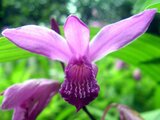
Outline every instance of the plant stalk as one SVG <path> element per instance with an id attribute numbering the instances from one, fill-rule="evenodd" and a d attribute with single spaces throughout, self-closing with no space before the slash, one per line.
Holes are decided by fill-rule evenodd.
<path id="1" fill-rule="evenodd" d="M 85 106 L 82 108 L 85 113 L 87 114 L 90 119 L 91 120 L 96 120 L 88 110 Z"/>

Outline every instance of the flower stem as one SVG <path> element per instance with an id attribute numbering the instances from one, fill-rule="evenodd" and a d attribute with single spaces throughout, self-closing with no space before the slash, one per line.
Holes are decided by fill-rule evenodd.
<path id="1" fill-rule="evenodd" d="M 105 120 L 105 117 L 108 112 L 110 109 L 110 108 L 115 107 L 118 105 L 115 103 L 111 103 L 113 104 L 108 105 L 104 111 L 103 115 L 102 116 L 101 120 Z"/>
<path id="2" fill-rule="evenodd" d="M 85 106 L 82 108 L 85 113 L 87 114 L 90 119 L 91 120 L 96 120 L 92 115 L 87 109 Z"/>

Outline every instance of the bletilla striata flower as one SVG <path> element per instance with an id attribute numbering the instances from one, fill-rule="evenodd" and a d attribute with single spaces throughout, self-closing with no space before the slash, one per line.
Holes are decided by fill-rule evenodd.
<path id="1" fill-rule="evenodd" d="M 7 29 L 2 32 L 2 35 L 6 37 L 18 46 L 31 52 L 39 54 L 47 57 L 53 60 L 58 60 L 65 63 L 67 65 L 65 69 L 65 79 L 60 89 L 61 96 L 67 101 L 71 104 L 76 106 L 77 111 L 89 103 L 98 96 L 99 88 L 96 80 L 96 76 L 98 69 L 94 63 L 102 58 L 106 55 L 123 47 L 128 44 L 135 39 L 145 32 L 150 24 L 156 12 L 156 9 L 150 9 L 126 19 L 110 25 L 104 26 L 94 38 L 89 43 L 90 35 L 89 30 L 87 26 L 79 19 L 76 16 L 72 15 L 69 16 L 64 26 L 64 31 L 65 39 L 54 31 L 47 28 L 34 25 L 29 25 L 11 29 Z"/>
<path id="2" fill-rule="evenodd" d="M 58 92 L 60 85 L 58 82 L 45 79 L 36 79 L 38 80 L 32 79 L 34 80 L 29 80 L 25 82 L 20 84 L 16 84 L 11 86 L 4 91 L 3 95 L 5 98 L 2 103 L 1 109 L 6 110 L 10 109 L 14 109 L 13 119 L 11 120 L 35 120 L 36 118 L 39 114 L 46 106 L 50 101 L 53 96 Z"/>

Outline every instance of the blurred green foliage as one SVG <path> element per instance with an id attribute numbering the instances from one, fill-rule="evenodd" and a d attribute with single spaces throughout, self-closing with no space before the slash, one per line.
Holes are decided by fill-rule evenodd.
<path id="1" fill-rule="evenodd" d="M 52 0 L 25 0 L 21 1 L 13 0 L 0 0 L 0 19 L 1 23 L 0 25 L 0 29 L 2 29 L 5 27 L 12 27 L 21 26 L 27 24 L 47 24 L 48 26 L 50 18 L 53 17 L 61 24 L 65 21 L 66 17 L 70 14 L 75 14 L 79 16 L 86 23 L 97 20 L 101 22 L 106 22 L 110 23 L 111 22 L 121 20 L 119 19 L 125 18 L 131 15 L 131 8 L 132 10 L 133 1 L 131 0 L 107 0 L 109 1 L 103 0 Z"/>
<path id="2" fill-rule="evenodd" d="M 28 24 L 36 24 L 45 23 L 49 23 L 50 16 L 51 17 L 55 17 L 59 22 L 62 17 L 66 17 L 68 12 L 67 7 L 66 9 L 67 0 L 54 0 L 54 3 L 53 0 L 25 0 L 21 1 L 13 0 L 1 0 L 0 15 L 1 22 L 0 27 L 0 28 L 5 27 L 11 26 L 12 27 Z"/>
<path id="3" fill-rule="evenodd" d="M 150 34 L 146 34 L 127 47 L 106 57 L 97 63 L 99 70 L 97 80 L 100 86 L 100 93 L 96 100 L 95 100 L 87 106 L 89 110 L 97 120 L 102 116 L 103 111 L 108 104 L 115 102 L 127 105 L 143 114 L 141 115 L 147 120 L 160 120 L 160 110 L 152 111 L 160 108 L 160 95 L 159 97 L 160 89 L 160 68 L 159 70 L 160 62 L 159 60 L 160 56 L 160 37 L 153 34 L 159 35 L 160 31 L 160 18 L 157 14 L 149 29 Z M 49 26 L 49 18 L 54 17 L 61 24 L 63 23 L 68 15 L 72 13 L 76 14 L 78 16 L 88 24 L 93 25 L 92 22 L 97 21 L 103 24 L 114 22 L 132 15 L 132 11 L 134 14 L 143 10 L 152 3 L 147 2 L 146 4 L 144 0 L 137 0 L 137 2 L 130 0 L 85 0 L 25 0 L 21 1 L 13 0 L 0 0 L 0 29 L 7 27 L 15 27 L 27 24 L 41 24 Z M 18 48 L 7 40 L 1 37 L 0 42 L 0 92 L 1 92 L 11 85 L 22 82 L 28 79 L 35 78 L 48 78 L 58 80 L 63 83 L 64 78 L 64 74 L 59 62 L 49 60 L 46 58 L 32 54 Z M 88 120 L 88 116 L 81 110 L 77 113 L 75 112 L 75 108 L 64 101 L 58 93 L 40 115 L 37 120 Z M 10 120 L 12 115 L 12 111 L 0 111 L 0 120 Z M 117 120 L 119 115 L 114 109 L 109 112 L 109 114 L 105 120 Z M 119 58 L 125 61 L 125 66 L 121 69 L 116 69 L 115 65 L 117 58 Z M 134 80 L 133 73 L 136 68 L 141 68 L 141 80 Z M 96 28 L 91 28 L 91 37 L 100 29 Z M 3 97 L 0 97 L 0 102 L 2 101 Z M 154 3 L 157 0 L 153 0 Z M 143 6 L 147 4 L 147 6 Z"/>
<path id="4" fill-rule="evenodd" d="M 159 9 L 160 5 L 157 4 L 160 4 L 160 1 L 158 0 L 137 0 L 137 2 L 135 3 L 133 11 L 135 12 L 139 12 L 144 10 L 145 9 L 152 8 L 156 8 L 158 11 L 159 12 L 160 12 Z M 152 7 L 152 6 L 153 6 L 154 7 Z"/>

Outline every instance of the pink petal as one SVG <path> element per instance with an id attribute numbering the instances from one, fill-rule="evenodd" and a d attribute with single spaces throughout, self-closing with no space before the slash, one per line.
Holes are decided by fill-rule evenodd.
<path id="1" fill-rule="evenodd" d="M 69 16 L 65 24 L 64 29 L 65 36 L 69 46 L 74 56 L 78 57 L 87 54 L 88 50 L 89 42 L 89 30 L 87 26 L 79 19 L 75 16 L 71 15 L 72 16 Z"/>
<path id="2" fill-rule="evenodd" d="M 34 98 L 37 102 L 37 104 L 31 107 L 29 116 L 29 120 L 35 120 L 35 119 L 40 112 L 47 106 L 53 96 L 59 91 L 60 85 L 58 82 L 48 81 L 43 81 L 43 84 L 41 85 L 40 86 L 35 93 L 33 97 L 33 100 Z"/>
<path id="3" fill-rule="evenodd" d="M 51 91 L 56 93 L 59 88 L 59 84 L 58 82 L 48 81 L 43 79 L 39 79 L 37 80 L 29 80 L 21 84 L 17 84 L 13 85 L 7 89 L 6 89 L 4 93 L 5 99 L 3 100 L 1 108 L 4 109 L 12 109 L 22 105 L 26 102 L 26 100 L 32 97 L 32 96 L 36 97 L 39 96 L 43 96 L 41 97 L 46 96 L 41 93 L 44 93 L 48 95 Z M 45 91 L 42 91 L 43 90 Z M 39 92 L 40 91 L 42 92 Z"/>
<path id="4" fill-rule="evenodd" d="M 1 108 L 4 109 L 13 109 L 13 108 L 21 105 L 25 100 L 33 95 L 36 90 L 36 89 L 39 85 L 40 84 L 39 81 L 35 81 L 29 80 L 24 83 L 20 84 L 16 84 L 11 86 L 5 90 L 4 95 L 5 97 L 2 103 L 2 104 Z"/>
<path id="5" fill-rule="evenodd" d="M 149 9 L 151 10 L 147 10 L 139 14 L 133 16 L 129 18 L 118 22 L 104 27 L 100 31 L 93 39 L 90 44 L 90 57 L 92 61 L 96 61 L 100 59 L 106 55 L 123 47 L 128 44 L 135 39 L 141 35 L 146 31 L 152 20 L 156 12 L 156 10 L 154 9 Z"/>
<path id="6" fill-rule="evenodd" d="M 65 40 L 53 30 L 47 28 L 34 25 L 26 25 L 28 26 L 23 26 L 19 28 L 7 29 L 5 29 L 2 33 L 3 37 L 4 36 L 11 40 L 10 41 L 14 43 L 18 46 L 31 52 L 46 56 L 47 57 L 54 60 L 59 60 L 63 62 L 68 62 L 70 55 L 70 51 L 68 46 Z"/>
<path id="7" fill-rule="evenodd" d="M 12 120 L 28 120 L 24 117 L 25 115 L 26 110 L 19 107 L 16 107 L 13 114 L 14 114 L 12 118 Z"/>
<path id="8" fill-rule="evenodd" d="M 60 85 L 59 83 L 54 81 L 54 82 L 50 80 L 51 81 L 47 80 L 49 81 L 43 79 L 39 79 L 40 83 L 39 85 L 33 93 L 33 95 L 29 98 L 28 98 L 25 100 L 23 102 L 20 106 L 21 107 L 15 107 L 14 110 L 13 120 L 35 120 L 36 118 L 40 113 L 48 104 L 53 96 L 58 92 Z M 35 82 L 34 80 L 33 82 Z"/>

